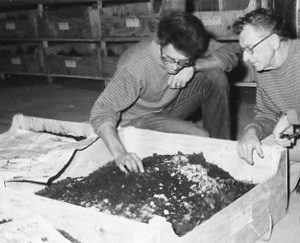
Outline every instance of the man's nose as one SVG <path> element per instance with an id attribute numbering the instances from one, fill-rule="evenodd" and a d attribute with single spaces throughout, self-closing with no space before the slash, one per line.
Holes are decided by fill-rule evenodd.
<path id="1" fill-rule="evenodd" d="M 176 70 L 181 68 L 181 66 L 178 62 L 174 62 L 173 65 L 173 70 Z"/>

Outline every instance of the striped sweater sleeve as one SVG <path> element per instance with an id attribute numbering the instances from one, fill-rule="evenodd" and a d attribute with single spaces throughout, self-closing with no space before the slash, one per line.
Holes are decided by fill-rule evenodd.
<path id="1" fill-rule="evenodd" d="M 116 127 L 120 117 L 121 112 L 127 108 L 135 102 L 138 98 L 141 86 L 137 81 L 126 69 L 122 67 L 118 67 L 118 69 L 104 90 L 100 95 L 94 104 L 91 111 L 90 117 L 90 121 L 96 133 L 99 134 L 99 129 L 103 123 L 107 121 L 111 121 Z"/>
<path id="2" fill-rule="evenodd" d="M 238 48 L 238 45 L 235 45 L 227 43 L 221 43 L 213 39 L 211 39 L 208 48 L 208 54 L 209 54 L 216 57 L 221 61 L 222 65 L 223 65 L 222 70 L 228 72 L 230 71 L 238 65 L 239 61 L 240 48 Z"/>
<path id="3" fill-rule="evenodd" d="M 272 101 L 267 92 L 259 85 L 257 87 L 256 96 L 255 117 L 253 123 L 248 124 L 245 128 L 246 129 L 250 127 L 252 127 L 256 129 L 257 133 L 259 139 L 262 139 L 271 134 L 275 126 L 281 115 L 281 113 L 278 108 Z"/>

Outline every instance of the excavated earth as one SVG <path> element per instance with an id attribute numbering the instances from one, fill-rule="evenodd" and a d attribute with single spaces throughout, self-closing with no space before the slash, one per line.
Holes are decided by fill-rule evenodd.
<path id="1" fill-rule="evenodd" d="M 67 178 L 51 185 L 36 193 L 39 195 L 67 202 L 85 207 L 93 207 L 102 212 L 106 212 L 110 214 L 122 216 L 143 222 L 147 222 L 156 215 L 163 216 L 171 223 L 176 234 L 181 236 L 192 230 L 196 226 L 200 224 L 250 190 L 256 185 L 254 184 L 235 180 L 231 175 L 217 166 L 206 161 L 202 153 L 185 155 L 180 153 L 173 155 L 154 155 L 143 159 L 143 164 L 145 168 L 145 173 L 131 173 L 127 175 L 120 171 L 113 161 L 84 178 Z"/>

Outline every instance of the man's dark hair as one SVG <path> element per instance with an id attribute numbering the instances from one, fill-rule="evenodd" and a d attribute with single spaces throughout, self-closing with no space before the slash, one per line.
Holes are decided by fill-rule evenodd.
<path id="1" fill-rule="evenodd" d="M 243 29 L 245 25 L 250 25 L 256 28 L 256 29 L 267 30 L 271 33 L 274 33 L 278 35 L 281 39 L 285 39 L 290 38 L 290 34 L 286 26 L 284 19 L 274 13 L 272 10 L 263 8 L 259 8 L 248 13 L 244 16 L 235 21 L 233 25 L 233 30 L 236 34 L 240 34 L 240 33 Z"/>
<path id="2" fill-rule="evenodd" d="M 201 56 L 207 49 L 209 40 L 209 36 L 206 31 L 203 25 L 202 21 L 192 14 L 179 11 L 172 11 L 162 17 L 159 23 L 158 28 L 157 35 L 159 44 L 163 47 L 169 44 L 173 45 L 175 49 L 181 52 L 185 55 L 190 58 L 197 58 Z"/>

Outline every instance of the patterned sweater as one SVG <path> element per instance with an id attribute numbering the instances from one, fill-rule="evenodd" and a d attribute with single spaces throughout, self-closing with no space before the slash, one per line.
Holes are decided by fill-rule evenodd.
<path id="1" fill-rule="evenodd" d="M 290 44 L 289 53 L 287 59 L 279 69 L 257 73 L 257 89 L 256 98 L 255 117 L 253 122 L 245 127 L 252 127 L 256 128 L 259 138 L 262 139 L 272 133 L 275 126 L 280 117 L 285 113 L 291 110 L 295 111 L 297 115 L 296 123 L 299 122 L 300 112 L 300 39 L 295 40 L 289 40 Z"/>
<path id="2" fill-rule="evenodd" d="M 169 89 L 167 82 L 170 76 L 164 67 L 155 41 L 151 39 L 136 44 L 132 46 L 123 54 L 118 63 L 117 70 L 105 89 L 100 95 L 96 101 L 91 111 L 90 120 L 97 134 L 99 128 L 105 121 L 110 121 L 117 125 L 120 120 L 120 125 L 124 126 L 131 120 L 141 117 L 145 115 L 162 111 L 177 95 L 179 91 L 178 89 Z M 235 48 L 229 45 L 225 45 L 211 39 L 208 52 L 221 60 L 224 71 L 229 71 L 237 65 L 238 61 Z"/>

